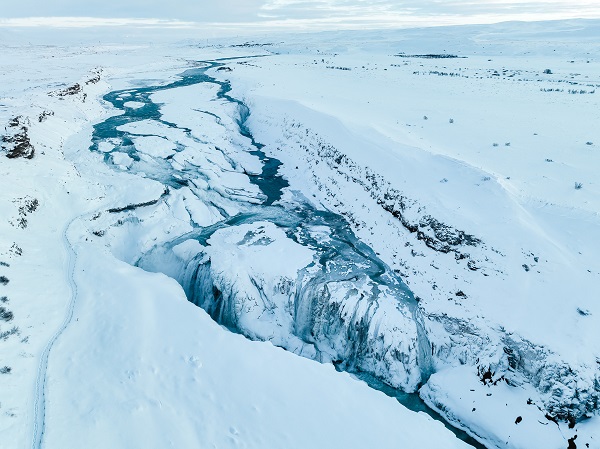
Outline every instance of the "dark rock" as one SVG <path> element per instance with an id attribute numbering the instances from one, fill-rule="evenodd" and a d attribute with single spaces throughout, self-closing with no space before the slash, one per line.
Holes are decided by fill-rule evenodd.
<path id="1" fill-rule="evenodd" d="M 10 322 L 14 317 L 13 313 L 5 308 L 6 307 L 0 307 L 0 319 L 1 321 Z"/>
<path id="2" fill-rule="evenodd" d="M 7 152 L 6 156 L 11 159 L 18 158 L 32 159 L 35 153 L 35 149 L 31 143 L 28 134 L 28 129 L 26 126 L 22 126 L 19 131 L 11 135 L 6 135 L 2 136 L 2 149 L 6 150 Z"/>
<path id="3" fill-rule="evenodd" d="M 171 192 L 166 187 L 163 193 L 158 199 L 142 203 L 131 204 L 123 207 L 113 208 L 108 209 L 108 213 L 117 213 L 134 210 L 138 208 L 145 207 L 157 204 L 161 200 Z"/>
<path id="4" fill-rule="evenodd" d="M 82 86 L 78 83 L 75 84 L 57 92 L 56 95 L 60 97 L 70 96 L 75 95 L 81 92 L 82 90 Z"/>
<path id="5" fill-rule="evenodd" d="M 44 122 L 47 118 L 54 115 L 54 112 L 52 111 L 43 111 L 38 117 L 38 122 L 40 123 Z"/>
<path id="6" fill-rule="evenodd" d="M 553 422 L 558 425 L 558 419 L 555 417 L 554 417 L 547 413 L 546 415 L 545 413 L 545 418 L 548 420 Z"/>
<path id="7" fill-rule="evenodd" d="M 478 268 L 473 260 L 469 260 L 469 262 L 467 264 L 468 269 L 472 271 L 476 271 L 480 268 Z"/>

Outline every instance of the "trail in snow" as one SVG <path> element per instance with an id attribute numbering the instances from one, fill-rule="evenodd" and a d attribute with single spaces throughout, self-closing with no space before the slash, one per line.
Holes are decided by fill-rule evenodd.
<path id="1" fill-rule="evenodd" d="M 63 231 L 63 241 L 67 259 L 67 279 L 71 293 L 70 301 L 67 307 L 64 319 L 61 325 L 52 336 L 44 348 L 39 363 L 36 376 L 34 399 L 33 433 L 31 445 L 32 449 L 39 449 L 42 447 L 45 428 L 46 399 L 47 372 L 49 356 L 53 346 L 72 320 L 77 297 L 77 286 L 74 280 L 74 271 L 76 260 L 76 254 L 69 239 L 68 234 L 70 228 L 73 222 L 80 217 L 74 217 L 65 227 Z"/>

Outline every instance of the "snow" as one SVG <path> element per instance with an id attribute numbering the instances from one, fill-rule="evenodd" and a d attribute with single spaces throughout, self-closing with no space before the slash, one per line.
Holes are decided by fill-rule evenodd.
<path id="1" fill-rule="evenodd" d="M 37 152 L 33 160 L 2 158 L 1 251 L 2 271 L 11 281 L 1 287 L 20 333 L 0 342 L 1 358 L 13 371 L 2 376 L 0 427 L 6 447 L 23 447 L 43 441 L 43 447 L 186 447 L 190 446 L 247 447 L 329 447 L 338 444 L 359 448 L 372 443 L 384 448 L 398 445 L 429 447 L 466 447 L 441 425 L 425 415 L 409 412 L 395 401 L 334 369 L 286 352 L 267 343 L 254 343 L 217 325 L 202 310 L 187 301 L 180 286 L 163 275 L 150 274 L 114 258 L 138 254 L 143 240 L 107 251 L 94 224 L 107 215 L 106 210 L 154 201 L 164 193 L 162 184 L 126 173 L 133 160 L 124 153 L 113 152 L 109 158 L 124 171 L 111 170 L 98 153 L 88 152 L 93 124 L 107 115 L 98 99 L 110 89 L 106 79 L 84 87 L 85 96 L 63 99 L 45 96 L 45 86 L 23 95 L 28 85 L 5 71 L 3 121 L 18 113 L 36 119 L 39 106 L 30 111 L 33 103 L 56 112 L 42 124 L 30 119 L 30 133 Z M 93 48 L 74 48 L 54 66 L 40 69 L 29 61 L 36 58 L 31 51 L 9 50 L 31 74 L 28 84 L 36 76 L 47 76 L 46 84 L 56 73 L 74 81 L 89 79 L 92 64 L 80 64 L 97 51 Z M 220 219 L 217 212 L 185 188 L 161 205 L 176 217 L 189 210 L 194 219 L 205 225 Z M 122 88 L 132 73 L 141 73 L 126 55 L 110 62 L 112 88 Z M 155 121 L 148 130 L 163 139 L 190 141 L 182 132 L 169 133 Z M 40 207 L 24 215 L 28 227 L 18 227 L 19 208 L 36 198 Z M 158 151 L 160 141 L 143 136 L 137 143 L 146 152 Z M 49 341 L 53 341 L 47 365 L 40 354 Z M 175 221 L 173 231 L 190 230 L 189 225 Z M 68 267 L 72 243 L 75 264 L 72 272 Z M 161 77 L 168 78 L 170 65 L 163 63 Z M 115 142 L 100 149 L 109 152 Z M 139 126 L 134 131 L 143 134 L 146 130 Z M 82 229 L 85 221 L 92 229 Z M 69 240 L 59 238 L 65 232 Z"/>
<path id="2" fill-rule="evenodd" d="M 373 444 L 382 448 L 399 446 L 431 448 L 459 448 L 468 446 L 454 439 L 442 426 L 425 415 L 409 412 L 392 399 L 371 390 L 364 384 L 334 370 L 332 366 L 322 365 L 298 357 L 265 343 L 251 342 L 220 327 L 203 311 L 187 301 L 179 285 L 163 275 L 146 273 L 116 260 L 89 243 L 76 243 L 78 298 L 74 321 L 54 350 L 49 373 L 49 412 L 44 447 L 142 447 L 154 448 L 199 446 L 263 448 L 268 447 L 314 448 L 338 446 L 360 448 Z M 96 285 L 105 285 L 100 295 Z"/>
<path id="3" fill-rule="evenodd" d="M 595 24 L 554 23 L 446 29 L 436 34 L 426 30 L 364 33 L 358 45 L 340 33 L 290 40 L 271 49 L 276 55 L 231 65 L 226 75 L 234 87 L 234 94 L 245 99 L 253 112 L 250 122 L 254 136 L 284 162 L 282 169 L 293 188 L 336 211 L 349 214 L 357 234 L 399 272 L 418 298 L 435 354 L 435 371 L 467 364 L 491 365 L 519 382 L 547 390 L 535 400 L 549 406 L 558 398 L 572 397 L 573 408 L 581 407 L 590 397 L 581 400 L 560 376 L 565 364 L 574 370 L 579 388 L 594 388 L 598 355 L 597 297 L 593 292 L 599 276 L 597 235 L 600 207 L 597 181 L 598 153 L 593 150 L 598 136 L 598 58 Z M 404 218 L 418 224 L 428 216 L 482 240 L 482 246 L 458 248 L 469 257 L 461 259 L 429 249 L 380 206 L 386 199 L 368 188 L 374 175 L 378 177 L 379 189 L 396 189 L 405 199 Z M 470 409 L 461 409 L 440 393 L 443 414 L 471 423 Z M 407 55 L 456 54 L 461 58 L 433 59 L 395 56 L 402 52 Z M 504 349 L 514 350 L 521 361 L 514 374 Z M 504 446 L 510 433 L 500 432 L 485 441 Z M 502 427 L 514 426 L 514 418 L 493 413 Z M 478 382 L 472 370 L 461 379 L 462 384 Z M 539 441 L 513 444 L 544 447 Z M 452 390 L 447 383 L 435 392 Z M 495 429 L 487 420 L 482 428 Z M 557 433 L 547 438 L 564 439 Z M 466 263 L 473 260 L 475 272 Z M 471 336 L 459 335 L 467 329 Z"/>
<path id="4" fill-rule="evenodd" d="M 118 165 L 123 168 L 127 168 L 130 167 L 133 162 L 133 160 L 131 157 L 124 153 L 116 153 L 112 155 L 112 159 L 115 164 Z"/>
<path id="5" fill-rule="evenodd" d="M 222 251 L 228 254 L 228 258 L 222 258 L 221 264 L 214 267 L 216 271 L 228 272 L 234 266 L 242 270 L 250 268 L 258 271 L 252 274 L 251 278 L 260 277 L 267 279 L 272 277 L 275 266 L 280 277 L 295 278 L 299 270 L 313 262 L 314 252 L 307 248 L 294 242 L 286 237 L 284 231 L 269 222 L 257 222 L 252 225 L 245 225 L 217 231 L 208 241 L 210 246 L 208 250 L 212 260 L 217 260 L 215 252 Z"/>
<path id="6" fill-rule="evenodd" d="M 522 449 L 534 447 L 557 447 L 557 442 L 572 434 L 578 435 L 576 441 L 578 446 L 594 447 L 597 442 L 600 429 L 597 418 L 577 425 L 571 431 L 564 423 L 560 426 L 546 419 L 545 414 L 531 398 L 537 394 L 530 386 L 526 385 L 521 388 L 515 388 L 502 381 L 495 385 L 485 385 L 475 377 L 471 367 L 461 367 L 434 374 L 420 393 L 433 408 L 443 408 L 442 412 L 458 425 L 463 427 L 483 442 L 493 447 L 507 446 Z"/>
<path id="7" fill-rule="evenodd" d="M 156 147 L 160 147 L 160 143 L 165 143 L 165 139 L 175 141 L 186 138 L 183 130 L 170 127 L 166 124 L 162 123 L 158 123 L 152 120 L 144 120 L 137 122 L 128 124 L 118 127 L 118 130 L 128 132 L 134 135 L 142 136 L 137 139 L 141 147 L 140 151 L 144 152 L 151 151 L 151 155 L 160 156 L 161 152 L 160 149 L 156 149 Z M 160 137 L 152 134 L 156 132 L 160 132 Z M 168 150 L 166 156 L 171 154 Z"/>
<path id="8" fill-rule="evenodd" d="M 143 106 L 144 104 L 144 103 L 132 101 L 128 101 L 124 103 L 124 106 L 128 108 L 137 109 Z"/>
<path id="9" fill-rule="evenodd" d="M 0 342 L 0 365 L 12 368 L 0 377 L 0 431 L 10 447 L 25 447 L 43 432 L 43 447 L 465 447 L 440 424 L 333 369 L 340 359 L 397 387 L 415 390 L 434 409 L 490 447 L 527 448 L 566 447 L 568 438 L 593 448 L 600 437 L 598 412 L 599 308 L 595 288 L 600 277 L 598 229 L 600 225 L 598 98 L 600 92 L 597 20 L 394 31 L 360 31 L 260 37 L 261 46 L 228 47 L 241 42 L 231 39 L 206 42 L 30 45 L 17 33 L 0 45 L 5 56 L 0 64 L 0 123 L 22 116 L 36 153 L 32 160 L 0 158 L 0 274 L 10 281 L 0 289 L 14 318 L 0 322 L 0 332 L 19 329 Z M 117 113 L 101 97 L 118 89 L 125 108 L 140 113 L 144 103 L 132 100 L 136 86 L 167 86 L 200 60 L 244 56 L 249 58 L 220 61 L 232 71 L 211 69 L 207 74 L 231 83 L 231 95 L 250 107 L 248 127 L 266 155 L 283 161 L 279 171 L 290 184 L 277 204 L 257 214 L 266 196 L 251 179 L 264 168 L 249 139 L 238 132 L 239 105 L 219 95 L 218 84 L 204 83 L 156 91 L 149 96 L 160 108 L 161 116 L 119 126 L 134 142 L 125 152 L 119 137 L 100 142 L 97 152 L 89 151 L 94 125 Z M 330 223 L 299 222 L 287 228 L 280 225 L 306 205 L 344 215 L 358 240 L 373 248 L 366 258 L 326 260 L 321 245 L 342 249 Z M 236 330 L 263 342 L 252 342 L 215 323 L 205 311 L 185 299 L 185 277 L 195 272 L 212 301 L 221 294 L 232 298 L 230 315 L 208 303 L 211 317 L 235 317 Z M 375 260 L 409 286 L 411 295 L 378 284 L 365 274 Z M 323 264 L 325 275 L 358 273 L 353 278 L 325 279 L 325 289 L 305 289 Z M 547 418 L 569 413 L 579 420 L 574 428 Z M 311 313 L 313 295 L 325 291 L 328 296 L 318 304 L 325 312 Z M 481 369 L 493 370 L 497 385 L 483 385 Z M 183 184 L 167 189 L 161 180 L 170 173 Z M 254 217 L 221 227 L 223 221 L 240 214 Z M 57 94 L 76 83 L 82 88 L 72 96 Z M 423 58 L 428 54 L 457 54 L 460 58 Z M 217 226 L 205 240 L 198 228 Z"/>
<path id="10" fill-rule="evenodd" d="M 145 136 L 134 139 L 134 145 L 139 152 L 147 154 L 154 157 L 166 158 L 175 154 L 176 150 L 170 142 L 166 138 L 157 136 Z"/>

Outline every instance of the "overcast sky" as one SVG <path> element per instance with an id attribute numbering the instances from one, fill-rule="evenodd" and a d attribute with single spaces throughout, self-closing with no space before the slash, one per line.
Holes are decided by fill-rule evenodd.
<path id="1" fill-rule="evenodd" d="M 274 26 L 319 24 L 323 27 L 346 24 L 375 26 L 379 24 L 387 26 L 397 24 L 401 26 L 452 23 L 478 23 L 508 20 L 539 20 L 584 17 L 600 18 L 600 0 L 13 0 L 1 0 L 10 4 L 0 9 L 0 16 L 3 23 L 22 23 L 21 18 L 32 17 L 84 17 L 129 19 L 134 18 L 148 18 L 186 22 L 202 22 L 257 25 L 273 24 Z"/>

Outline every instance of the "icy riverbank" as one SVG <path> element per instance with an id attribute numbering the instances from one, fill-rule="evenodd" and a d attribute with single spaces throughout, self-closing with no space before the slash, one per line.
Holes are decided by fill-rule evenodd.
<path id="1" fill-rule="evenodd" d="M 15 214 L 6 224 L 6 261 L 12 270 L 21 260 L 11 244 L 30 232 L 14 225 L 28 198 L 38 198 L 51 235 L 74 216 L 84 214 L 78 226 L 85 263 L 79 262 L 75 275 L 87 289 L 73 324 L 56 343 L 57 363 L 49 358 L 48 444 L 64 444 L 61 427 L 75 406 L 83 429 L 134 409 L 142 421 L 127 421 L 134 428 L 173 414 L 178 406 L 191 411 L 192 402 L 175 400 L 176 377 L 189 369 L 182 365 L 161 375 L 162 353 L 151 356 L 151 370 L 136 380 L 150 353 L 126 362 L 143 339 L 147 350 L 163 345 L 169 355 L 189 346 L 175 330 L 179 314 L 201 316 L 182 305 L 174 305 L 172 330 L 153 335 L 165 325 L 153 311 L 134 325 L 130 319 L 148 297 L 155 311 L 181 302 L 162 297 L 182 297 L 182 291 L 163 277 L 144 275 L 119 264 L 101 276 L 124 279 L 102 293 L 92 280 L 110 257 L 176 278 L 191 301 L 207 310 L 215 320 L 254 339 L 265 340 L 301 355 L 351 371 L 365 371 L 392 386 L 419 393 L 431 407 L 490 447 L 567 447 L 567 439 L 592 446 L 598 438 L 598 389 L 596 305 L 588 291 L 600 271 L 592 250 L 599 206 L 594 200 L 595 184 L 587 169 L 596 165 L 595 152 L 567 154 L 557 147 L 577 145 L 577 132 L 588 132 L 583 148 L 594 147 L 595 93 L 549 97 L 544 85 L 592 81 L 597 65 L 585 38 L 560 50 L 558 55 L 525 56 L 514 41 L 486 50 L 459 29 L 448 29 L 446 47 L 462 58 L 421 58 L 441 44 L 438 36 L 423 40 L 425 32 L 387 33 L 385 42 L 368 42 L 374 34 L 301 37 L 319 43 L 319 52 L 305 50 L 296 38 L 269 48 L 269 56 L 228 60 L 204 73 L 205 66 L 182 61 L 252 55 L 251 47 L 166 46 L 158 49 L 168 55 L 149 64 L 136 49 L 109 49 L 110 65 L 101 71 L 91 69 L 78 83 L 29 94 L 35 107 L 28 111 L 15 86 L 4 89 L 6 123 L 22 114 L 37 152 L 33 159 L 6 161 L 6 184 Z M 587 108 L 580 124 L 568 123 L 554 149 L 552 128 L 537 121 L 534 136 L 526 139 L 529 111 L 524 109 L 520 128 L 512 128 L 503 111 L 519 109 L 519 97 L 512 92 L 527 93 L 548 124 L 569 116 L 571 108 Z M 86 385 L 72 384 L 102 364 L 111 359 L 97 381 L 117 396 L 125 375 L 140 390 L 123 403 L 110 403 L 109 393 L 97 408 Z M 24 347 L 39 348 L 59 325 L 68 296 L 66 286 L 44 306 L 57 312 L 35 339 L 7 340 L 11 361 Z M 538 179 L 528 163 L 549 154 L 547 165 L 561 160 L 553 179 L 576 175 L 584 188 L 547 184 L 548 172 Z M 552 65 L 554 77 L 537 78 L 532 70 L 494 71 L 484 68 L 497 57 L 516 66 Z M 41 326 L 24 300 L 15 309 L 15 323 L 33 330 Z M 180 443 L 219 441 L 220 435 L 197 434 L 198 422 L 188 420 L 190 432 L 182 433 Z M 484 150 L 486 132 L 498 127 L 512 132 L 510 141 Z M 24 417 L 32 396 L 4 398 Z M 472 111 L 445 110 L 459 90 Z M 50 157 L 56 161 L 62 184 L 42 175 Z M 11 434 L 23 439 L 24 419 L 6 422 Z M 128 332 L 138 336 L 113 355 L 99 349 L 126 341 Z M 30 294 L 23 282 L 15 289 L 12 278 L 7 290 L 15 299 Z M 290 410 L 288 429 L 294 440 L 305 442 Z M 212 338 L 224 329 L 214 326 L 210 332 L 196 329 L 192 340 Z M 99 108 L 96 100 L 110 89 L 107 100 L 124 112 Z M 434 425 L 431 446 L 452 436 Z M 481 122 L 481 95 L 496 113 Z M 21 186 L 16 166 L 32 172 L 33 180 Z M 11 377 L 13 391 L 26 391 L 27 378 Z M 140 59 L 136 68 L 124 69 L 127 51 Z M 76 123 L 60 130 L 66 145 L 50 133 L 61 123 Z M 218 416 L 216 395 L 202 406 Z M 26 373 L 36 362 L 36 348 L 21 369 Z M 74 403 L 75 393 L 89 396 L 83 409 Z M 91 49 L 79 49 L 70 55 L 85 61 Z M 83 366 L 66 370 L 68 353 Z M 53 211 L 63 202 L 73 208 L 53 217 Z M 57 246 L 52 264 L 62 267 L 61 249 Z M 393 436 L 381 434 L 381 446 L 392 445 Z M 402 427 L 409 448 L 418 441 Z M 61 194 L 41 197 L 50 184 Z M 360 83 L 364 90 L 350 98 L 346 94 Z M 583 75 L 565 76 L 573 63 Z M 368 408 L 348 410 L 357 420 Z M 371 422 L 365 432 L 380 435 Z M 568 53 L 582 58 L 560 61 Z M 131 73 L 146 68 L 148 77 Z M 138 402 L 150 390 L 147 403 Z"/>
<path id="2" fill-rule="evenodd" d="M 109 169 L 98 152 L 90 152 L 91 122 L 102 121 L 104 112 L 97 100 L 107 89 L 108 83 L 128 82 L 131 76 L 116 63 L 111 76 L 92 70 L 74 85 L 59 88 L 64 94 L 47 96 L 43 86 L 28 97 L 5 83 L 7 121 L 20 114 L 37 154 L 31 159 L 3 159 L 3 213 L 2 254 L 3 304 L 11 308 L 2 315 L 16 330 L 1 341 L 2 361 L 8 364 L 2 375 L 2 441 L 9 447 L 152 447 L 214 445 L 221 447 L 329 447 L 337 445 L 360 448 L 372 444 L 382 447 L 466 447 L 442 426 L 424 415 L 414 413 L 329 366 L 302 359 L 266 343 L 253 343 L 216 325 L 202 310 L 187 302 L 180 286 L 162 275 L 152 275 L 114 259 L 116 244 L 108 252 L 100 229 L 89 229 L 100 217 L 127 214 L 133 222 L 143 220 L 145 212 L 171 206 L 172 195 L 157 181 Z M 217 195 L 232 195 L 231 205 L 246 189 L 263 201 L 256 186 L 230 173 Z M 158 158 L 175 154 L 157 141 L 139 135 L 138 146 Z M 196 199 L 195 218 L 208 223 L 221 213 L 218 207 L 204 206 Z M 260 169 L 260 161 L 251 155 L 246 158 L 247 171 Z M 78 48 L 75 58 L 85 61 L 94 50 Z M 177 216 L 170 216 L 174 223 L 163 223 L 163 230 L 178 229 Z M 124 156 L 110 161 L 125 167 L 133 162 Z M 52 112 L 38 121 L 37 104 Z M 69 240 L 57 238 L 65 228 L 69 230 Z M 25 61 L 31 56 L 12 50 Z M 202 145 L 201 139 L 190 139 L 190 144 Z M 37 366 L 43 373 L 36 385 Z M 132 246 L 147 243 L 140 237 Z M 122 64 L 132 63 L 124 53 Z M 25 105 L 35 103 L 33 114 Z M 226 158 L 214 161 L 219 168 Z M 209 159 L 224 154 L 217 150 Z M 58 61 L 58 74 L 65 70 Z"/>

